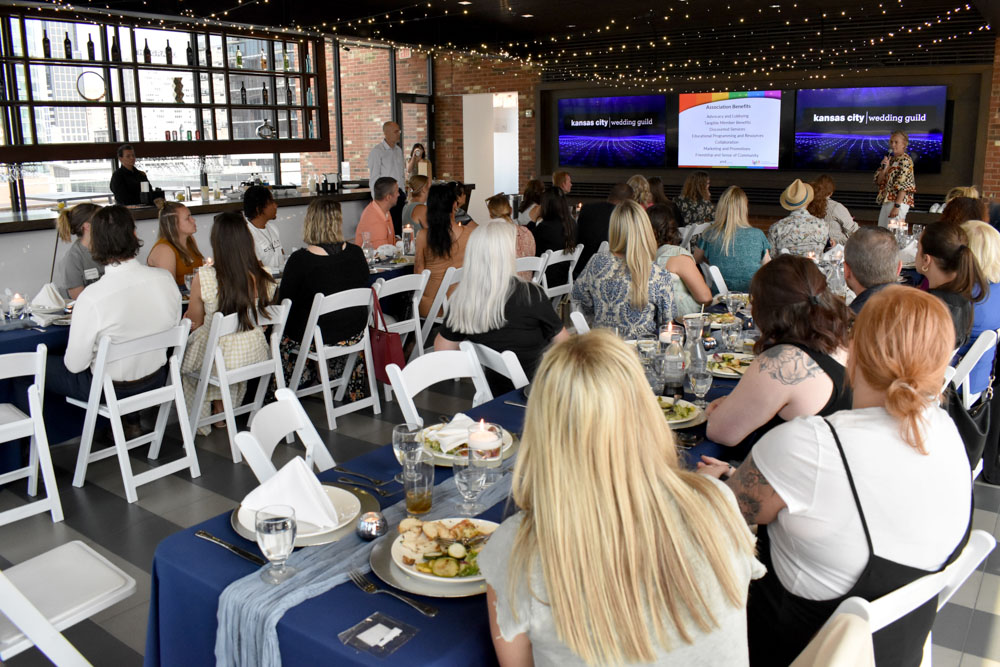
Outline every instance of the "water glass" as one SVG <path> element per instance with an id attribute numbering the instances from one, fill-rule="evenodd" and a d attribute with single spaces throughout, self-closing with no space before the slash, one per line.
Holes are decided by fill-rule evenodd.
<path id="1" fill-rule="evenodd" d="M 657 354 L 659 350 L 659 347 L 657 337 L 652 335 L 642 335 L 637 338 L 636 345 L 641 361 Z"/>
<path id="2" fill-rule="evenodd" d="M 688 373 L 688 381 L 690 390 L 698 399 L 693 403 L 698 407 L 703 409 L 707 407 L 707 402 L 703 399 L 711 388 L 713 378 L 711 373 L 707 369 L 695 368 Z"/>
<path id="3" fill-rule="evenodd" d="M 737 353 L 742 352 L 741 348 L 742 321 L 741 322 L 728 323 L 723 325 L 721 331 L 721 340 L 727 351 Z"/>
<path id="4" fill-rule="evenodd" d="M 666 354 L 655 354 L 643 360 L 643 369 L 648 383 L 655 394 L 659 395 L 664 386 L 665 368 Z"/>
<path id="5" fill-rule="evenodd" d="M 256 511 L 255 530 L 257 543 L 264 555 L 270 562 L 270 566 L 261 573 L 261 579 L 270 584 L 279 584 L 294 575 L 298 570 L 285 564 L 293 550 L 297 527 L 294 508 L 282 505 L 271 505 Z"/>
<path id="6" fill-rule="evenodd" d="M 416 515 L 427 513 L 432 508 L 434 480 L 434 458 L 430 453 L 421 449 L 412 456 L 412 464 L 407 457 L 408 464 L 404 476 L 403 484 L 404 488 L 406 509 L 409 514 Z"/>
<path id="7" fill-rule="evenodd" d="M 392 436 L 392 443 L 393 451 L 398 462 L 403 466 L 404 472 L 395 474 L 395 481 L 403 484 L 405 472 L 413 461 L 416 452 L 422 451 L 422 429 L 420 425 L 406 423 L 394 426 Z"/>
<path id="8" fill-rule="evenodd" d="M 485 511 L 485 507 L 477 502 L 480 495 L 487 485 L 487 471 L 483 461 L 476 459 L 473 454 L 473 450 L 469 448 L 465 455 L 457 458 L 453 463 L 454 479 L 458 490 L 463 499 L 463 503 L 458 508 L 460 513 L 472 517 Z"/>

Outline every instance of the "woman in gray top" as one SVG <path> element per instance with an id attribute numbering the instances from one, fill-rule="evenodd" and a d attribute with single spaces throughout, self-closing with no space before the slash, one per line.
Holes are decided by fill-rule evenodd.
<path id="1" fill-rule="evenodd" d="M 90 248 L 91 219 L 101 207 L 91 203 L 81 203 L 70 209 L 63 209 L 57 220 L 57 231 L 60 239 L 66 242 L 71 241 L 73 236 L 78 237 L 66 254 L 58 262 L 54 271 L 53 282 L 63 298 L 76 299 L 86 285 L 98 280 L 104 274 L 104 266 L 93 259 Z"/>
<path id="2" fill-rule="evenodd" d="M 411 176 L 407 184 L 407 202 L 404 206 L 401 215 L 403 225 L 412 225 L 415 236 L 418 231 L 426 226 L 426 203 L 430 185 L 430 181 L 426 176 L 420 175 Z"/>

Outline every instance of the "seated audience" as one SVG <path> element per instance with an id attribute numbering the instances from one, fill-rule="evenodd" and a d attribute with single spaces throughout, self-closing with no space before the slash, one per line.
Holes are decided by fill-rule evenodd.
<path id="1" fill-rule="evenodd" d="M 542 196 L 541 215 L 539 221 L 529 226 L 535 238 L 536 255 L 541 256 L 546 250 L 573 252 L 576 245 L 576 224 L 572 217 L 565 194 L 559 189 L 554 187 L 546 190 Z M 546 269 L 546 276 L 549 287 L 565 284 L 568 280 L 568 263 L 563 263 Z"/>
<path id="2" fill-rule="evenodd" d="M 421 175 L 410 176 L 407 186 L 408 193 L 407 201 L 402 210 L 402 225 L 412 225 L 414 234 L 426 225 L 426 202 L 431 182 L 428 177 Z"/>
<path id="3" fill-rule="evenodd" d="M 185 277 L 192 274 L 204 264 L 204 258 L 197 245 L 194 235 L 197 230 L 196 221 L 190 211 L 185 205 L 175 202 L 164 202 L 159 211 L 159 225 L 158 238 L 147 258 L 147 265 L 167 270 L 179 287 L 185 285 Z"/>
<path id="4" fill-rule="evenodd" d="M 844 275 L 847 286 L 857 295 L 850 305 L 851 310 L 857 315 L 869 298 L 886 286 L 897 283 L 902 264 L 898 256 L 898 245 L 894 236 L 887 228 L 872 226 L 862 226 L 847 241 L 844 247 Z"/>
<path id="5" fill-rule="evenodd" d="M 647 179 L 650 191 L 652 205 L 672 204 L 671 200 L 666 195 L 662 178 L 658 177 L 652 177 Z"/>
<path id="6" fill-rule="evenodd" d="M 427 227 L 417 234 L 414 273 L 419 274 L 425 269 L 430 270 L 431 274 L 419 305 L 419 312 L 422 317 L 426 317 L 448 268 L 452 267 L 459 268 L 463 266 L 465 248 L 470 234 L 476 227 L 476 223 L 470 222 L 468 226 L 462 226 L 454 219 L 458 206 L 455 189 L 448 184 L 432 185 L 428 193 L 427 213 Z M 455 290 L 452 285 L 449 295 Z"/>
<path id="7" fill-rule="evenodd" d="M 279 288 L 277 303 L 287 298 L 292 302 L 280 347 L 286 385 L 293 390 L 317 384 L 320 380 L 319 368 L 311 360 L 305 364 L 299 387 L 291 387 L 290 382 L 297 358 L 296 349 L 305 354 L 312 345 L 312 340 L 303 341 L 304 332 L 315 294 L 329 295 L 356 288 L 367 288 L 369 284 L 369 268 L 363 252 L 359 246 L 345 241 L 340 203 L 328 198 L 319 198 L 310 203 L 304 220 L 303 239 L 307 246 L 294 252 L 289 258 Z M 360 341 L 368 321 L 367 308 L 355 307 L 324 315 L 319 320 L 325 345 L 352 345 Z M 369 392 L 363 357 L 359 355 L 348 384 L 347 394 L 352 401 L 362 398 Z M 346 357 L 339 357 L 329 362 L 330 377 L 338 377 L 343 373 Z"/>
<path id="8" fill-rule="evenodd" d="M 459 181 L 452 181 L 449 185 L 453 188 L 457 204 L 456 214 L 456 218 L 463 226 L 472 220 L 466 211 L 468 201 L 469 191 L 463 183 Z"/>
<path id="9" fill-rule="evenodd" d="M 980 199 L 980 194 L 978 190 L 975 186 L 956 186 L 949 190 L 945 197 L 945 204 L 958 197 L 965 197 L 975 199 Z"/>
<path id="10" fill-rule="evenodd" d="M 273 222 L 277 215 L 277 205 L 269 188 L 257 185 L 252 185 L 245 191 L 243 200 L 244 214 L 248 221 L 248 227 L 254 239 L 257 256 L 265 268 L 269 270 L 272 274 L 280 272 L 284 263 L 284 253 L 277 227 Z"/>
<path id="11" fill-rule="evenodd" d="M 748 524 L 758 524 L 759 553 L 769 572 L 751 585 L 747 612 L 751 665 L 788 665 L 846 597 L 857 596 L 872 601 L 941 568 L 959 554 L 970 531 L 971 483 L 965 446 L 950 416 L 939 405 L 944 373 L 952 354 L 950 317 L 941 302 L 916 289 L 892 285 L 873 296 L 855 321 L 848 372 L 854 392 L 852 409 L 840 411 L 825 420 L 818 417 L 799 419 L 774 429 L 760 441 L 729 481 Z M 876 665 L 920 665 L 925 640 L 934 622 L 937 598 L 874 635 Z M 728 465 L 709 458 L 702 469 L 717 474 L 728 470 Z"/>
<path id="12" fill-rule="evenodd" d="M 960 224 L 970 220 L 981 220 L 985 222 L 989 222 L 989 216 L 987 202 L 981 199 L 963 196 L 958 196 L 950 200 L 942 211 L 938 222 Z"/>
<path id="13" fill-rule="evenodd" d="M 395 180 L 389 177 L 380 177 L 375 182 L 372 189 L 373 201 L 363 210 L 355 235 L 355 245 L 362 246 L 365 240 L 364 235 L 368 233 L 368 241 L 375 250 L 383 245 L 394 245 L 396 240 L 393 224 L 390 212 L 395 205 L 399 197 L 399 188 Z"/>
<path id="14" fill-rule="evenodd" d="M 534 236 L 529 229 L 514 222 L 512 218 L 512 210 L 507 196 L 501 193 L 487 199 L 487 209 L 491 219 L 504 221 L 516 227 L 515 253 L 517 258 L 536 257 Z M 534 276 L 534 272 L 527 271 L 517 274 L 522 278 L 530 281 Z"/>
<path id="15" fill-rule="evenodd" d="M 527 182 L 522 197 L 518 212 L 517 221 L 519 225 L 527 225 L 540 219 L 541 215 L 541 199 L 545 189 L 544 185 L 541 180 L 533 179 Z"/>
<path id="16" fill-rule="evenodd" d="M 715 208 L 712 204 L 709 188 L 710 180 L 707 172 L 699 170 L 692 173 L 686 179 L 680 196 L 673 200 L 680 210 L 684 226 L 709 222 L 716 218 Z"/>
<path id="17" fill-rule="evenodd" d="M 580 257 L 575 268 L 574 278 L 578 277 L 594 254 L 598 251 L 602 243 L 607 241 L 611 215 L 615 207 L 624 200 L 633 198 L 633 193 L 631 187 L 625 183 L 617 183 L 611 187 L 607 200 L 603 202 L 592 202 L 583 205 L 577 219 L 577 240 L 584 246 Z"/>
<path id="18" fill-rule="evenodd" d="M 712 303 L 712 293 L 694 259 L 692 254 L 681 246 L 681 234 L 678 227 L 679 212 L 674 204 L 655 204 L 647 210 L 658 248 L 654 262 L 672 274 L 673 298 L 679 316 L 692 313 L 701 312 L 702 306 Z"/>
<path id="19" fill-rule="evenodd" d="M 572 186 L 572 181 L 571 174 L 566 171 L 558 171 L 553 173 L 552 178 L 553 187 L 560 189 L 563 193 L 567 195 L 571 192 Z"/>
<path id="20" fill-rule="evenodd" d="M 703 234 L 692 253 L 697 262 L 704 262 L 718 267 L 729 289 L 738 292 L 748 292 L 752 278 L 756 271 L 770 260 L 770 244 L 762 231 L 750 226 L 748 219 L 748 200 L 743 190 L 736 186 L 730 186 L 720 198 L 715 214 L 716 220 Z"/>
<path id="21" fill-rule="evenodd" d="M 659 326 L 672 320 L 677 314 L 673 299 L 673 281 L 670 273 L 654 263 L 656 248 L 655 238 L 645 209 L 636 202 L 629 200 L 617 205 L 611 217 L 609 254 L 599 253 L 594 256 L 573 286 L 572 297 L 595 327 L 616 329 L 623 338 L 637 338 L 643 335 L 658 335 Z"/>
<path id="22" fill-rule="evenodd" d="M 965 231 L 959 224 L 938 222 L 927 226 L 919 240 L 915 264 L 916 270 L 927 279 L 928 292 L 936 296 L 946 304 L 952 317 L 955 330 L 954 348 L 961 348 L 968 342 L 973 322 L 973 301 L 980 302 L 988 297 L 989 285 L 977 264 Z"/>
<path id="23" fill-rule="evenodd" d="M 626 183 L 633 189 L 633 199 L 645 208 L 649 208 L 652 204 L 652 196 L 649 184 L 646 178 L 639 174 L 631 176 Z"/>
<path id="24" fill-rule="evenodd" d="M 968 243 L 980 272 L 989 286 L 986 297 L 973 303 L 973 322 L 969 340 L 958 352 L 959 356 L 963 356 L 982 332 L 1000 329 L 1000 233 L 987 223 L 976 220 L 971 220 L 962 224 L 968 238 Z M 995 351 L 984 355 L 970 373 L 970 391 L 974 393 L 985 391 L 989 385 Z"/>
<path id="25" fill-rule="evenodd" d="M 209 383 L 204 403 L 197 409 L 193 404 L 214 314 L 220 311 L 223 315 L 238 314 L 238 331 L 221 338 L 218 343 L 227 367 L 232 370 L 269 359 L 268 343 L 262 328 L 257 325 L 257 316 L 266 316 L 266 308 L 270 305 L 276 286 L 275 280 L 263 267 L 256 255 L 253 240 L 241 215 L 236 211 L 216 214 L 211 232 L 212 251 L 216 259 L 212 265 L 202 267 L 192 281 L 189 306 L 184 316 L 192 321 L 192 330 L 184 355 L 181 371 L 195 375 L 182 377 L 189 411 L 199 410 L 201 419 L 208 416 L 210 402 L 213 415 L 223 411 L 220 388 Z M 231 387 L 232 403 L 237 407 L 242 404 L 247 384 L 243 382 Z M 216 422 L 218 428 L 225 428 L 225 422 Z M 201 433 L 208 434 L 207 426 Z"/>
<path id="26" fill-rule="evenodd" d="M 76 299 L 83 290 L 85 286 L 97 281 L 104 273 L 104 266 L 95 261 L 91 253 L 91 221 L 94 215 L 101 207 L 91 203 L 82 203 L 60 212 L 57 222 L 57 232 L 60 239 L 68 243 L 74 235 L 78 238 L 56 265 L 52 281 L 63 298 Z"/>
<path id="27" fill-rule="evenodd" d="M 791 214 L 772 224 L 768 232 L 768 238 L 776 256 L 785 252 L 793 254 L 819 258 L 824 251 L 830 236 L 829 227 L 826 222 L 817 218 L 808 211 L 807 207 L 813 199 L 813 188 L 797 178 L 781 195 L 779 204 Z"/>
<path id="28" fill-rule="evenodd" d="M 457 350 L 461 341 L 467 339 L 501 352 L 507 350 L 514 351 L 529 380 L 533 377 L 543 352 L 553 340 L 559 342 L 568 339 L 569 335 L 541 287 L 518 277 L 514 271 L 515 249 L 515 227 L 501 220 L 492 220 L 471 233 L 465 254 L 465 274 L 449 301 L 444 324 L 434 342 L 434 350 Z M 490 372 L 490 384 L 495 396 L 514 388 L 507 379 Z"/>
<path id="29" fill-rule="evenodd" d="M 847 240 L 859 227 L 845 206 L 831 198 L 835 190 L 835 182 L 831 176 L 824 174 L 811 183 L 814 193 L 814 197 L 807 207 L 807 211 L 815 217 L 827 223 L 830 240 L 836 244 L 844 244 Z"/>
<path id="30" fill-rule="evenodd" d="M 754 349 L 757 356 L 730 395 L 714 400 L 708 409 L 707 437 L 724 445 L 750 444 L 762 435 L 777 426 L 800 416 L 827 415 L 850 407 L 851 394 L 845 379 L 844 363 L 847 357 L 847 341 L 851 314 L 841 298 L 829 292 L 824 275 L 810 259 L 793 255 L 782 255 L 761 268 L 754 277 L 750 290 L 753 318 L 761 334 Z"/>
<path id="31" fill-rule="evenodd" d="M 673 445 L 674 440 L 634 352 L 608 332 L 593 331 L 556 346 L 543 357 L 531 394 L 511 497 L 520 511 L 497 528 L 477 560 L 488 586 L 486 600 L 494 646 L 501 665 L 710 665 L 747 665 L 745 596 L 750 580 L 764 572 L 754 557 L 754 539 L 741 520 L 732 494 L 714 479 L 685 470 Z M 607 534 L 607 526 L 616 526 L 614 536 Z"/>

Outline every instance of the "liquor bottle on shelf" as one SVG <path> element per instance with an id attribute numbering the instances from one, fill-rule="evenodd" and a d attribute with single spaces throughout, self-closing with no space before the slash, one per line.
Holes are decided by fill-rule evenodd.
<path id="1" fill-rule="evenodd" d="M 148 39 L 146 38 L 144 47 L 143 54 L 144 63 L 149 64 L 152 62 L 151 53 L 148 43 Z"/>
<path id="2" fill-rule="evenodd" d="M 292 88 L 291 87 L 290 82 L 286 81 L 286 104 L 290 106 L 294 104 Z"/>
<path id="3" fill-rule="evenodd" d="M 205 57 L 205 65 L 209 67 L 211 66 L 211 49 L 210 40 L 206 38 Z"/>
<path id="4" fill-rule="evenodd" d="M 111 48 L 111 57 L 112 61 L 121 61 L 121 54 L 119 42 L 117 32 L 113 36 Z"/>
<path id="5" fill-rule="evenodd" d="M 282 46 L 283 70 L 288 72 L 289 66 L 289 60 L 288 56 L 287 51 L 284 44 Z"/>
<path id="6" fill-rule="evenodd" d="M 237 46 L 236 55 L 236 68 L 243 68 L 243 58 L 241 50 L 239 46 Z"/>
<path id="7" fill-rule="evenodd" d="M 192 46 L 189 43 L 186 50 L 187 63 L 190 67 L 194 65 L 194 54 Z"/>
<path id="8" fill-rule="evenodd" d="M 265 50 L 261 52 L 261 69 L 267 72 L 268 68 L 267 53 Z"/>
<path id="9" fill-rule="evenodd" d="M 47 35 L 47 30 L 43 30 L 43 36 L 42 45 L 43 57 L 47 59 L 51 58 L 51 46 L 50 41 Z"/>
<path id="10" fill-rule="evenodd" d="M 165 130 L 165 135 L 166 141 L 170 141 L 171 139 L 171 131 L 169 130 Z"/>
<path id="11" fill-rule="evenodd" d="M 304 58 L 304 70 L 307 74 L 311 72 L 311 61 L 310 56 L 307 51 Z"/>
<path id="12" fill-rule="evenodd" d="M 173 56 L 172 49 L 168 40 L 165 50 L 166 62 L 168 65 L 172 63 Z"/>
<path id="13" fill-rule="evenodd" d="M 66 59 L 73 59 L 72 50 L 72 43 L 69 36 L 68 32 L 67 32 L 64 39 L 64 53 Z"/>
<path id="14" fill-rule="evenodd" d="M 313 106 L 313 95 L 311 87 L 306 87 L 306 104 L 309 106 Z"/>
<path id="15" fill-rule="evenodd" d="M 96 60 L 95 47 L 94 43 L 91 36 L 88 36 L 87 51 L 89 60 L 93 61 Z"/>
<path id="16" fill-rule="evenodd" d="M 267 105 L 268 103 L 268 91 L 266 83 L 262 86 L 262 100 L 263 100 L 262 104 Z"/>
<path id="17" fill-rule="evenodd" d="M 314 121 L 310 118 L 308 125 L 308 138 L 314 138 Z"/>
<path id="18" fill-rule="evenodd" d="M 171 132 L 173 141 L 177 141 L 179 137 L 178 136 L 178 132 L 175 130 Z"/>
<path id="19" fill-rule="evenodd" d="M 247 92 L 243 83 L 241 83 L 240 94 L 241 104 L 246 105 L 247 103 Z"/>
<path id="20" fill-rule="evenodd" d="M 186 135 L 187 141 L 192 141 L 193 137 L 193 134 L 191 130 L 187 130 Z"/>

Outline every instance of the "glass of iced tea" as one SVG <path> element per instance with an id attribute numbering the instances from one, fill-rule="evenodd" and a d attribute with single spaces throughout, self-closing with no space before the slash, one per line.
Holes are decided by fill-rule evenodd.
<path id="1" fill-rule="evenodd" d="M 434 481 L 434 458 L 428 453 L 422 451 L 411 459 L 412 467 L 408 468 L 404 477 L 404 489 L 407 512 L 414 515 L 423 514 L 431 509 L 432 504 Z"/>

